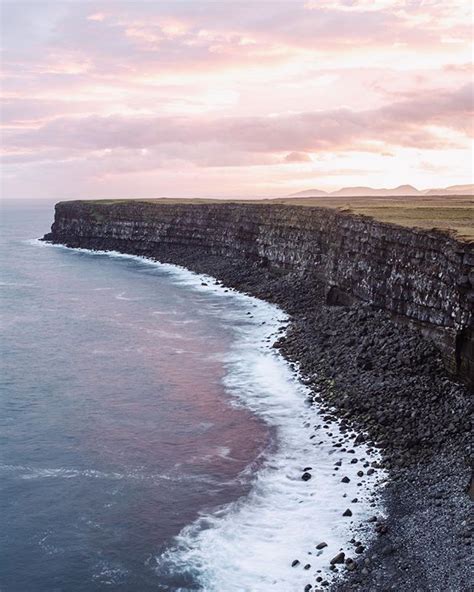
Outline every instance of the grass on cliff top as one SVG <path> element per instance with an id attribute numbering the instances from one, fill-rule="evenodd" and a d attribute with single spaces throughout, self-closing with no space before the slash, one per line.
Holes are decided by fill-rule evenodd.
<path id="1" fill-rule="evenodd" d="M 274 204 L 308 207 L 311 206 L 326 207 L 368 216 L 380 221 L 408 227 L 414 227 L 431 230 L 435 228 L 442 231 L 456 234 L 457 238 L 469 242 L 474 242 L 474 196 L 440 196 L 400 197 L 325 197 L 258 199 L 195 199 L 185 198 L 181 199 L 165 198 L 138 200 L 149 203 L 165 203 L 169 204 L 180 203 L 205 204 L 220 203 Z M 124 203 L 137 200 L 94 200 L 93 203 Z"/>
<path id="2" fill-rule="evenodd" d="M 368 216 L 380 221 L 408 227 L 415 227 L 430 230 L 435 228 L 442 231 L 456 234 L 457 238 L 470 242 L 474 242 L 474 198 L 470 196 L 455 197 L 449 196 L 430 196 L 428 197 L 400 198 L 345 198 L 340 198 L 338 203 L 329 204 L 327 199 L 322 203 L 310 198 L 313 203 L 300 205 L 321 205 Z"/>

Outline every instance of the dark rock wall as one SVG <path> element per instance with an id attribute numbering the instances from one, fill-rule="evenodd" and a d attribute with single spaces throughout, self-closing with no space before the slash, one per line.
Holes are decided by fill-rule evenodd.
<path id="1" fill-rule="evenodd" d="M 119 203 L 76 202 L 57 203 L 54 225 L 47 239 L 77 247 L 118 250 L 158 257 L 164 248 L 185 248 L 234 259 L 238 262 L 282 268 L 304 276 L 319 278 L 325 284 L 329 304 L 345 304 L 352 300 L 361 300 L 391 312 L 397 320 L 414 323 L 439 346 L 449 370 L 473 383 L 474 369 L 473 305 L 474 301 L 474 247 L 437 231 L 428 232 L 381 223 L 368 218 L 323 208 L 252 204 L 190 204 L 133 202 Z"/>

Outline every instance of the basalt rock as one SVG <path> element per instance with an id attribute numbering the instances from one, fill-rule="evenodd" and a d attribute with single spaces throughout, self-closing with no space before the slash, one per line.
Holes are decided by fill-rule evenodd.
<path id="1" fill-rule="evenodd" d="M 52 231 L 44 238 L 70 246 L 119 251 L 161 258 L 177 248 L 244 262 L 248 266 L 259 266 L 263 275 L 269 271 L 293 272 L 309 286 L 320 283 L 328 304 L 345 307 L 358 300 L 390 312 L 401 321 L 413 323 L 436 344 L 449 370 L 472 384 L 474 375 L 474 333 L 472 317 L 474 294 L 474 246 L 441 232 L 412 229 L 379 222 L 369 218 L 326 208 L 277 205 L 224 203 L 203 204 L 130 201 L 122 202 L 73 201 L 58 203 Z M 372 358 L 361 352 L 357 361 L 362 370 L 371 370 Z M 399 356 L 394 352 L 395 363 L 410 363 L 401 352 Z"/>

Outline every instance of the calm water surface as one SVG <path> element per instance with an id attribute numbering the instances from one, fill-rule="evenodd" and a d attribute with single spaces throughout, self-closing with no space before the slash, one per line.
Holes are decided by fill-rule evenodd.
<path id="1" fill-rule="evenodd" d="M 99 254 L 45 245 L 34 240 L 50 228 L 54 204 L 5 202 L 2 209 L 0 279 L 1 287 L 0 502 L 0 592 L 78 592 L 120 591 L 298 592 L 322 574 L 329 579 L 328 558 L 342 549 L 350 553 L 351 522 L 363 524 L 373 512 L 372 487 L 376 476 L 359 479 L 352 455 L 333 445 L 352 447 L 351 438 L 329 425 L 306 402 L 306 389 L 270 345 L 285 316 L 273 306 L 226 290 L 187 271 L 117 254 Z M 341 515 L 355 496 L 351 521 Z M 304 483 L 300 476 L 308 465 L 314 478 Z M 357 448 L 361 463 L 369 456 L 362 446 Z M 324 540 L 328 547 L 316 552 L 315 545 Z M 341 482 L 342 471 L 351 478 L 349 485 Z M 341 473 L 335 471 L 335 461 L 341 461 Z M 300 561 L 298 569 L 291 566 L 295 557 Z"/>
<path id="2" fill-rule="evenodd" d="M 42 235 L 52 223 L 52 204 L 14 206 L 6 201 L 2 210 L 1 249 L 2 329 L 0 421 L 0 588 L 5 591 L 87 591 L 111 589 L 143 591 L 173 589 L 189 581 L 189 576 L 159 572 L 154 560 L 186 524 L 196 519 L 198 513 L 237 498 L 247 491 L 250 477 L 240 473 L 257 458 L 269 441 L 269 433 L 262 421 L 242 407 L 231 406 L 231 397 L 223 385 L 223 355 L 229 350 L 239 318 L 245 319 L 249 306 L 178 284 L 170 273 L 136 260 L 111 258 L 32 244 L 28 240 Z M 236 314 L 229 320 L 228 307 Z"/>

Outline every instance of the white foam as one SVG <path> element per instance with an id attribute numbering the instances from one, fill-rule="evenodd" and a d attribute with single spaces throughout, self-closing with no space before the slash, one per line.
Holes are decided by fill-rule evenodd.
<path id="1" fill-rule="evenodd" d="M 376 483 L 381 474 L 359 479 L 355 473 L 363 468 L 361 462 L 350 464 L 353 457 L 369 459 L 364 446 L 357 446 L 355 456 L 333 446 L 334 441 L 342 437 L 335 422 L 327 430 L 319 412 L 305 402 L 308 392 L 287 363 L 269 344 L 288 319 L 278 307 L 217 285 L 212 277 L 196 274 L 178 266 L 158 263 L 138 257 L 111 252 L 93 252 L 77 249 L 94 254 L 120 258 L 131 258 L 147 264 L 157 266 L 178 284 L 233 300 L 234 306 L 214 306 L 214 314 L 221 316 L 235 332 L 234 344 L 225 361 L 227 372 L 224 384 L 234 397 L 235 404 L 245 405 L 274 428 L 277 444 L 268 451 L 258 471 L 252 474 L 253 481 L 250 493 L 233 503 L 202 516 L 178 535 L 173 546 L 156 559 L 158 570 L 190 574 L 208 592 L 257 592 L 271 590 L 282 592 L 303 589 L 308 582 L 314 586 L 319 569 L 325 579 L 330 579 L 329 560 L 342 549 L 351 556 L 354 549 L 347 543 L 355 531 L 371 514 L 383 512 L 383 508 L 374 509 L 370 504 Z M 311 467 L 312 478 L 305 483 L 301 478 L 304 467 Z M 370 537 L 369 530 L 361 529 L 356 536 L 363 541 Z M 318 552 L 315 545 L 324 541 L 329 546 Z M 349 507 L 354 515 L 348 518 L 341 515 Z M 334 470 L 335 461 L 343 462 L 339 471 Z M 347 484 L 340 482 L 344 475 L 351 479 Z M 290 567 L 294 559 L 301 561 L 297 567 Z M 311 569 L 303 570 L 304 564 L 311 564 Z M 350 503 L 357 496 L 359 503 Z"/>
<path id="2" fill-rule="evenodd" d="M 120 294 L 115 295 L 115 297 L 117 300 L 128 301 L 134 302 L 135 301 L 143 300 L 143 298 L 137 297 L 131 297 L 125 296 L 125 292 L 118 293 Z"/>
<path id="3" fill-rule="evenodd" d="M 209 515 L 204 515 L 195 523 L 185 528 L 176 539 L 176 545 L 157 559 L 158 570 L 164 569 L 192 574 L 206 591 L 265 591 L 269 589 L 284 592 L 301 589 L 308 583 L 314 584 L 318 568 L 327 580 L 329 561 L 341 548 L 350 553 L 351 525 L 364 521 L 375 512 L 368 504 L 376 477 L 364 478 L 365 487 L 356 486 L 361 481 L 356 474 L 362 467 L 361 463 L 351 464 L 352 458 L 368 457 L 364 447 L 358 447 L 356 455 L 341 452 L 333 446 L 333 441 L 341 436 L 336 423 L 331 426 L 332 437 L 327 436 L 320 413 L 306 404 L 307 391 L 281 356 L 269 347 L 266 340 L 278 330 L 286 318 L 278 308 L 242 295 L 235 295 L 239 300 L 246 299 L 254 318 L 236 329 L 236 340 L 227 361 L 226 387 L 231 391 L 238 403 L 245 405 L 276 429 L 278 449 L 267 456 L 262 468 L 257 472 L 249 495 Z M 303 469 L 311 465 L 312 479 L 306 482 L 301 481 Z M 195 278 L 180 276 L 180 283 L 196 285 Z M 224 314 L 242 318 L 242 312 L 231 309 Z M 323 551 L 317 551 L 314 546 L 323 541 L 329 545 Z M 344 462 L 338 473 L 334 471 L 334 464 L 338 459 Z M 353 518 L 341 517 L 347 507 L 353 512 Z M 346 475 L 352 480 L 345 485 L 340 479 Z M 290 565 L 295 558 L 301 563 L 295 569 Z M 355 496 L 360 500 L 356 505 L 349 502 Z M 363 540 L 367 535 L 359 532 L 358 538 Z M 302 568 L 305 564 L 311 564 L 309 571 Z M 315 433 L 317 437 L 311 440 L 310 436 Z"/>
<path id="4" fill-rule="evenodd" d="M 86 469 L 82 470 L 63 467 L 54 468 L 36 467 L 21 465 L 16 465 L 0 464 L 0 472 L 16 473 L 21 478 L 27 480 L 35 479 L 54 478 L 70 479 L 82 477 L 119 480 L 125 478 L 124 474 L 116 472 L 108 473 L 92 469 Z"/>
<path id="5" fill-rule="evenodd" d="M 97 562 L 93 572 L 92 579 L 104 585 L 119 585 L 124 583 L 125 579 L 129 573 L 127 569 L 119 564 L 115 564 L 103 559 Z"/>
<path id="6" fill-rule="evenodd" d="M 51 556 L 58 555 L 63 553 L 63 549 L 58 546 L 53 544 L 48 540 L 52 533 L 48 532 L 38 540 L 38 544 L 43 550 L 46 554 Z"/>
<path id="7" fill-rule="evenodd" d="M 106 472 L 94 469 L 78 469 L 67 467 L 47 468 L 49 467 L 33 467 L 25 465 L 16 465 L 0 464 L 0 475 L 2 472 L 13 474 L 17 477 L 24 480 L 45 479 L 78 479 L 82 478 L 112 481 L 147 481 L 158 484 L 162 481 L 174 481 L 178 482 L 195 481 L 200 481 L 204 483 L 211 483 L 215 484 L 215 479 L 209 475 L 201 475 L 183 474 L 182 472 L 174 470 L 163 473 L 149 473 L 136 470 L 124 472 Z"/>

